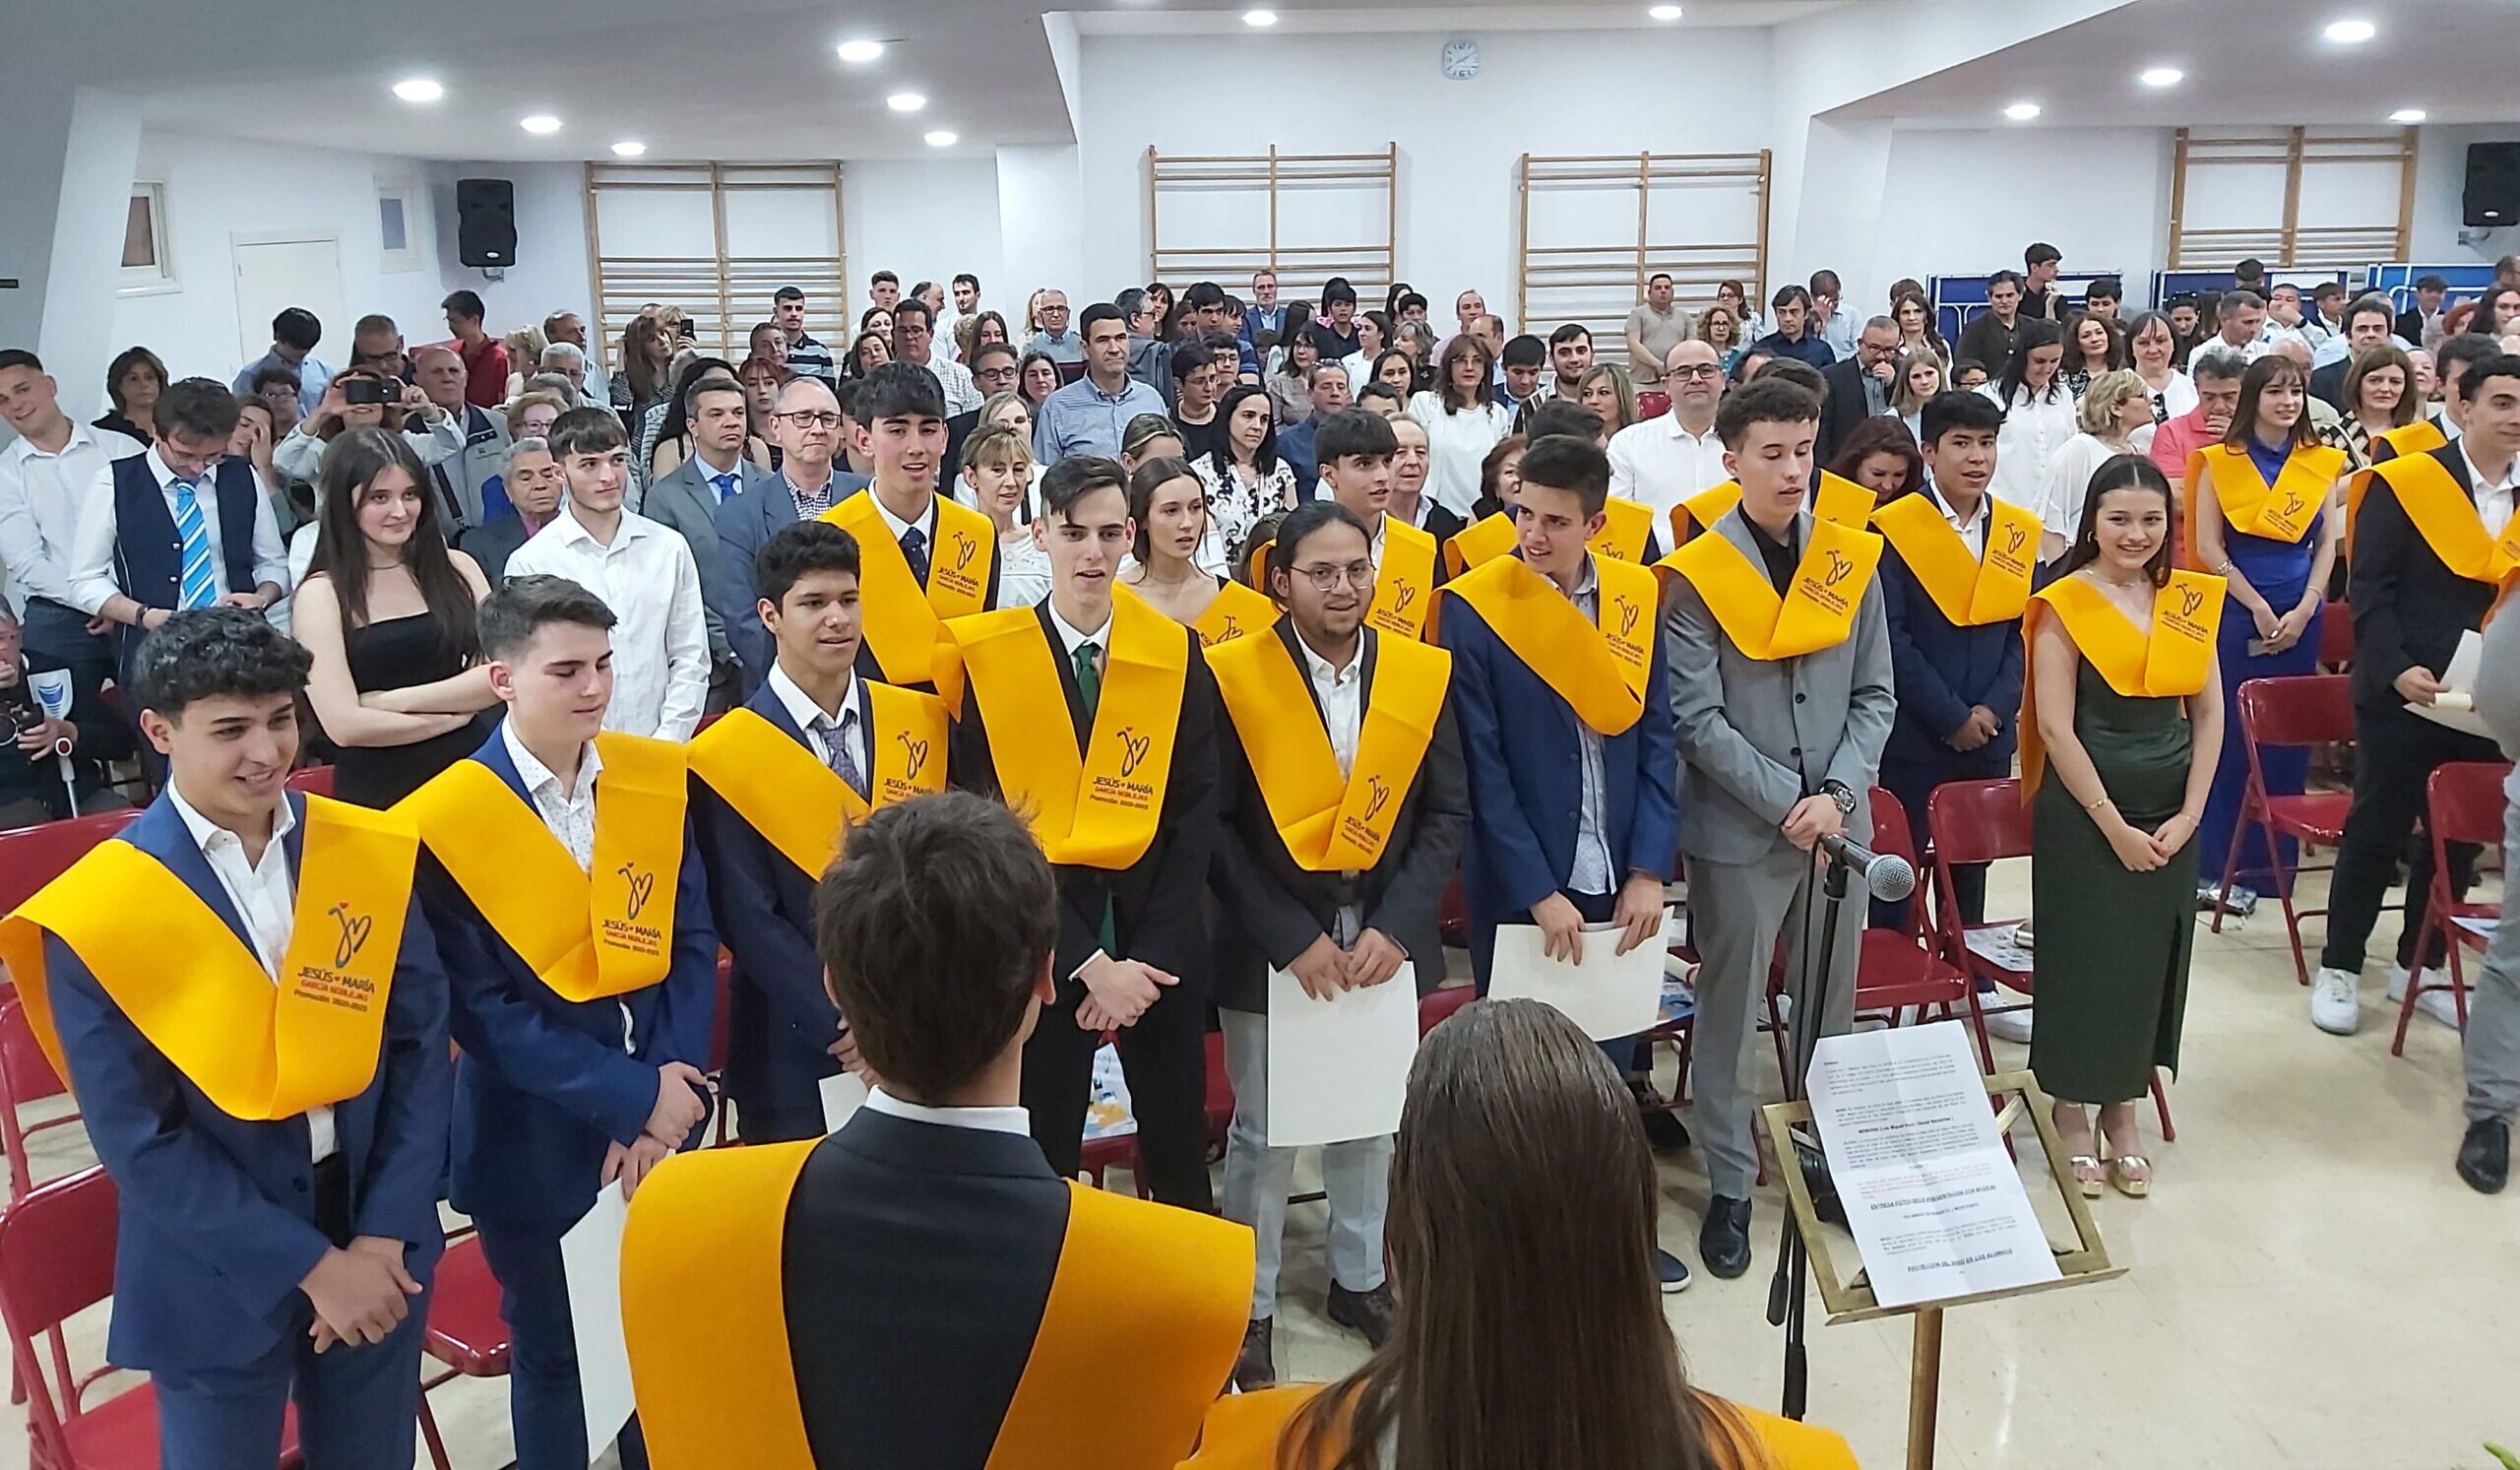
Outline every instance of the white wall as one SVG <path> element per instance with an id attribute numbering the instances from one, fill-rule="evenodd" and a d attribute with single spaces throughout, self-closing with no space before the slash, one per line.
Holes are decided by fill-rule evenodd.
<path id="1" fill-rule="evenodd" d="M 438 223 L 434 263 L 448 292 L 462 287 L 479 292 L 487 309 L 486 328 L 497 336 L 564 309 L 594 321 L 583 183 L 583 165 L 575 162 L 499 163 L 433 163 L 428 172 L 429 193 Z M 495 282 L 480 270 L 460 264 L 455 180 L 468 177 L 504 177 L 513 183 L 518 240 L 515 263 Z M 408 340 L 416 343 L 445 335 L 435 299 L 421 324 L 404 323 Z"/>
<path id="2" fill-rule="evenodd" d="M 1007 316 L 1012 328 L 1019 319 L 1025 289 L 1006 275 L 1000 221 L 1000 183 L 993 156 L 914 160 L 861 160 L 843 163 L 843 201 L 851 319 L 867 305 L 867 283 L 875 271 L 888 268 L 898 276 L 905 293 L 923 279 L 946 287 L 954 274 L 968 272 L 980 278 L 984 305 Z M 951 288 L 947 291 L 947 320 L 939 329 L 951 324 Z"/>
<path id="3" fill-rule="evenodd" d="M 2056 245 L 2069 272 L 2119 271 L 2139 300 L 2166 253 L 2171 135 L 2160 129 L 1900 130 L 1891 135 L 1887 188 L 1871 236 L 1833 244 L 1808 240 L 1804 249 L 1817 262 L 1840 270 L 1852 299 L 1868 310 L 1883 301 L 1891 280 L 2022 269 L 2021 248 L 2038 239 Z M 1828 259 L 1841 251 L 1847 265 Z"/>
<path id="4" fill-rule="evenodd" d="M 2416 219 L 2414 223 L 2412 260 L 2427 264 L 2490 262 L 2504 254 L 2520 250 L 2520 227 L 2479 232 L 2477 241 L 2463 245 L 2460 241 L 2467 149 L 2474 143 L 2520 141 L 2520 122 L 2502 124 L 2424 127 L 2419 137 Z"/>

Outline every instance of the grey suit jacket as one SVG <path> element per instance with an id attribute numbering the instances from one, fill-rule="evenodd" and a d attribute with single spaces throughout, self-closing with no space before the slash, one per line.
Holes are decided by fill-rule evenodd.
<path id="1" fill-rule="evenodd" d="M 467 528 L 478 528 L 484 524 L 483 485 L 502 474 L 510 437 L 503 415 L 468 406 L 460 421 L 466 440 L 465 448 L 435 468 L 442 473 Z"/>
<path id="2" fill-rule="evenodd" d="M 741 667 L 743 692 L 747 698 L 761 686 L 775 658 L 772 638 L 752 610 L 756 553 L 779 530 L 797 521 L 794 497 L 783 476 L 765 474 L 758 481 L 748 477 L 738 495 L 725 501 L 714 511 L 721 578 L 742 605 L 738 614 L 725 621 L 725 637 Z M 866 478 L 836 468 L 832 478 L 832 500 L 835 506 L 868 482 Z M 708 602 L 708 578 L 703 576 L 704 602 Z"/>
<path id="3" fill-rule="evenodd" d="M 480 567 L 489 585 L 495 589 L 504 583 L 507 560 L 530 539 L 531 534 L 519 515 L 512 511 L 485 526 L 475 526 L 465 531 L 457 542 L 457 548 L 472 556 Z"/>
<path id="4" fill-rule="evenodd" d="M 1877 578 L 1865 588 L 1850 637 L 1836 647 L 1792 659 L 1764 661 L 1747 658 L 1725 634 L 1704 600 L 1685 577 L 1673 577 L 1665 603 L 1664 631 L 1680 766 L 1680 851 L 1691 859 L 1730 863 L 1752 863 L 1789 845 L 1780 825 L 1796 803 L 1833 778 L 1858 794 L 1858 806 L 1845 825 L 1850 836 L 1867 842 L 1871 833 L 1868 797 L 1897 709 L 1883 594 Z M 1710 528 L 1763 567 L 1752 531 L 1735 508 Z M 1799 516 L 1796 545 L 1807 545 L 1812 519 Z"/>
<path id="5" fill-rule="evenodd" d="M 733 567 L 722 553 L 718 529 L 721 504 L 703 464 L 695 455 L 648 485 L 640 513 L 677 532 L 685 539 L 697 566 L 712 656 L 722 662 L 730 657 L 729 624 L 754 617 L 755 601 L 751 577 L 735 578 Z M 736 496 L 756 494 L 775 483 L 775 477 L 748 461 L 738 459 Z"/>

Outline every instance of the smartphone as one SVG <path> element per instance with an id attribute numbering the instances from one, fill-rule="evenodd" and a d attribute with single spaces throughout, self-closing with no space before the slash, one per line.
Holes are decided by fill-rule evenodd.
<path id="1" fill-rule="evenodd" d="M 364 377 L 344 379 L 344 403 L 351 405 L 382 405 L 397 402 L 401 398 L 400 385 L 395 380 Z"/>

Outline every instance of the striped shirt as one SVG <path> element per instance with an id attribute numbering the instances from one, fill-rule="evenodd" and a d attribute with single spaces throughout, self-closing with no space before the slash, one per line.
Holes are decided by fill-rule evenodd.
<path id="1" fill-rule="evenodd" d="M 802 334 L 788 346 L 787 365 L 791 374 L 816 376 L 829 384 L 837 385 L 837 374 L 833 357 L 827 347 L 807 334 Z"/>

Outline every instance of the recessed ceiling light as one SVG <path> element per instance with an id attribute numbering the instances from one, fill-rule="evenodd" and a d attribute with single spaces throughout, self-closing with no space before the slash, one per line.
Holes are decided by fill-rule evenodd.
<path id="1" fill-rule="evenodd" d="M 1275 12 L 1264 9 L 1255 9 L 1244 12 L 1241 18 L 1245 25 L 1257 28 L 1263 28 L 1276 25 L 1279 18 Z"/>
<path id="2" fill-rule="evenodd" d="M 2176 86 L 2184 80 L 2184 72 L 2174 67 L 2161 66 L 2145 70 L 2139 76 L 2139 80 L 2144 86 L 2157 89 Z"/>
<path id="3" fill-rule="evenodd" d="M 2041 115 L 2043 110 L 2038 103 L 2027 101 L 2017 101 L 2003 108 L 2003 116 L 2015 121 L 2026 121 L 2035 119 Z"/>
<path id="4" fill-rule="evenodd" d="M 882 41 L 871 39 L 851 39 L 838 44 L 837 51 L 840 60 L 847 63 L 862 65 L 875 61 L 883 55 L 886 48 Z"/>
<path id="5" fill-rule="evenodd" d="M 2373 39 L 2376 34 L 2376 28 L 2370 21 L 2359 19 L 2350 19 L 2335 22 L 2326 27 L 2323 33 L 2327 40 L 2341 44 L 2361 44 Z"/>
<path id="6" fill-rule="evenodd" d="M 908 92 L 892 94 L 886 99 L 889 109 L 899 112 L 914 112 L 925 107 L 927 99 L 923 95 Z"/>
<path id="7" fill-rule="evenodd" d="M 950 130 L 940 130 L 929 131 L 924 136 L 924 140 L 927 145 L 938 148 L 950 148 L 959 141 L 958 134 Z"/>
<path id="8" fill-rule="evenodd" d="M 644 142 L 633 140 L 624 140 L 611 145 L 611 152 L 619 157 L 632 158 L 643 156 L 647 151 L 647 146 Z"/>
<path id="9" fill-rule="evenodd" d="M 411 78 L 395 83 L 392 90 L 397 96 L 405 101 L 418 103 L 432 102 L 440 99 L 444 94 L 443 86 L 435 80 L 424 78 Z"/>
<path id="10" fill-rule="evenodd" d="M 2427 114 L 2424 108 L 2402 108 L 2388 115 L 2391 122 L 2403 124 L 2416 124 L 2424 122 Z"/>
<path id="11" fill-rule="evenodd" d="M 520 126 L 530 133 L 545 135 L 557 132 L 562 126 L 561 120 L 555 116 L 544 114 L 535 114 L 520 119 Z"/>
<path id="12" fill-rule="evenodd" d="M 1661 22 L 1672 22 L 1681 19 L 1683 11 L 1681 6 L 1673 4 L 1661 4 L 1650 7 L 1648 14 L 1651 19 Z"/>

